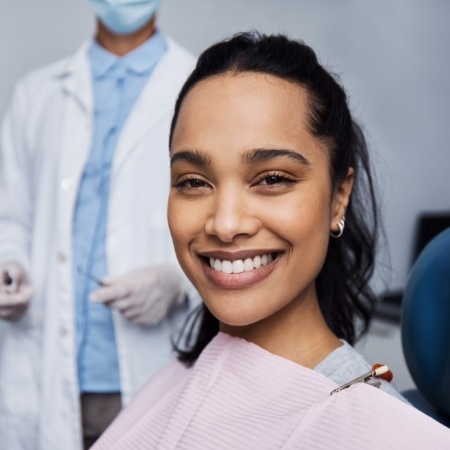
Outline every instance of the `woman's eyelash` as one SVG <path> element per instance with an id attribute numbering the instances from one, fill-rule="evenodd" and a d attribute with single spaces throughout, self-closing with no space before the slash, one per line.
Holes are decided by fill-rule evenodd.
<path id="1" fill-rule="evenodd" d="M 274 172 L 274 173 L 265 174 L 264 176 L 260 177 L 256 184 L 261 184 L 264 180 L 266 185 L 273 185 L 285 183 L 295 183 L 298 181 L 285 173 Z"/>
<path id="2" fill-rule="evenodd" d="M 184 177 L 172 184 L 172 187 L 179 189 L 186 188 L 191 188 L 193 189 L 203 187 L 207 184 L 206 182 L 198 178 L 194 177 Z"/>

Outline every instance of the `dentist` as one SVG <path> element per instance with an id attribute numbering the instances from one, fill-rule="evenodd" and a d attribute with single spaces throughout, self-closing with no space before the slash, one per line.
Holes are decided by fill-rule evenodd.
<path id="1" fill-rule="evenodd" d="M 194 63 L 192 56 L 157 29 L 154 18 L 160 1 L 144 0 L 89 0 L 97 17 L 96 37 L 83 45 L 76 54 L 26 75 L 17 85 L 2 128 L 0 162 L 0 447 L 14 450 L 47 449 L 79 450 L 92 444 L 151 374 L 171 359 L 170 337 L 175 324 L 186 309 L 186 289 L 184 279 L 174 256 L 166 221 L 166 204 L 169 186 L 168 159 L 168 132 L 176 96 Z"/>

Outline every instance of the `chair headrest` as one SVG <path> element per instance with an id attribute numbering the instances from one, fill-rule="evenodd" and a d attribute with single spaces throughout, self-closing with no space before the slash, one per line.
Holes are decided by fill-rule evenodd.
<path id="1" fill-rule="evenodd" d="M 428 243 L 419 256 L 410 273 L 404 295 L 402 314 L 402 342 L 405 358 L 412 377 L 420 392 L 443 415 L 450 417 L 450 227 Z"/>

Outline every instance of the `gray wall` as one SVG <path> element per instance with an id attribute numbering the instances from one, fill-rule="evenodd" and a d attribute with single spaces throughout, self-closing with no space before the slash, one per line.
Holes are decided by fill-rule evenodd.
<path id="1" fill-rule="evenodd" d="M 388 245 L 382 248 L 379 265 L 384 277 L 378 274 L 373 281 L 378 292 L 384 288 L 383 278 L 391 288 L 403 286 L 408 273 L 416 217 L 422 211 L 450 210 L 450 127 L 448 123 L 450 118 L 450 28 L 447 21 L 450 16 L 450 3 L 445 0 L 380 0 L 376 2 L 365 0 L 327 1 L 285 0 L 189 0 L 163 0 L 159 21 L 162 28 L 195 54 L 214 41 L 239 31 L 253 28 L 266 32 L 285 32 L 295 38 L 303 39 L 317 51 L 322 62 L 340 75 L 350 95 L 354 112 L 367 131 L 376 166 L 381 193 Z M 83 40 L 90 36 L 95 24 L 87 0 L 0 0 L 0 58 L 2 65 L 0 76 L 0 115 L 4 113 L 15 80 L 30 69 L 74 51 Z"/>

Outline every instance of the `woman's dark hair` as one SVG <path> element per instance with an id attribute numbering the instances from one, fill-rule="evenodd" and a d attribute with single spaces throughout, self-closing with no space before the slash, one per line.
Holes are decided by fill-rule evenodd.
<path id="1" fill-rule="evenodd" d="M 375 254 L 378 228 L 377 207 L 366 142 L 362 131 L 352 118 L 348 107 L 346 93 L 336 79 L 320 65 L 313 50 L 302 42 L 291 40 L 282 35 L 264 35 L 253 32 L 238 34 L 231 38 L 213 45 L 201 54 L 194 70 L 183 86 L 177 100 L 170 133 L 170 146 L 182 102 L 190 90 L 201 81 L 220 74 L 258 73 L 270 75 L 299 84 L 307 91 L 309 99 L 309 128 L 313 135 L 328 144 L 330 152 L 330 176 L 333 190 L 347 177 L 349 168 L 354 168 L 354 187 L 346 212 L 346 227 L 341 239 L 330 239 L 325 263 L 316 281 L 317 294 L 321 310 L 330 329 L 339 337 L 353 344 L 359 335 L 366 332 L 375 307 L 376 299 L 368 284 L 374 270 Z M 188 319 L 175 346 L 180 360 L 189 364 L 194 362 L 204 348 L 219 331 L 219 322 L 202 304 Z"/>

